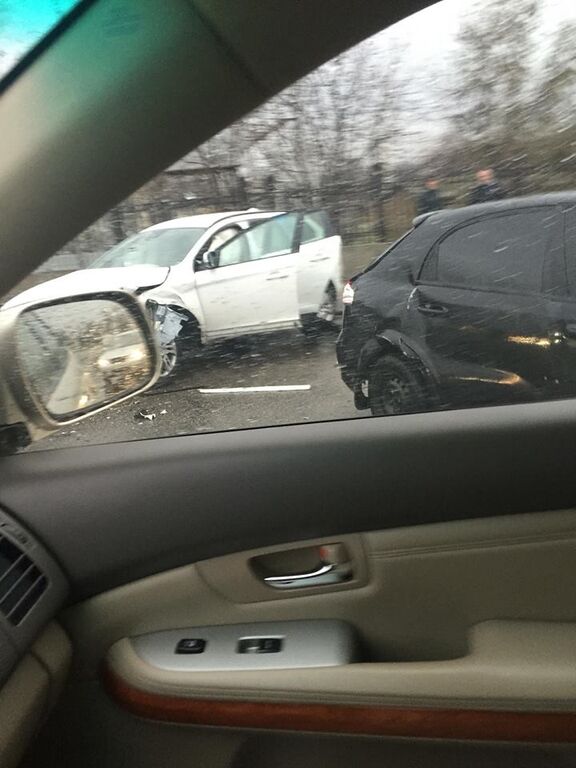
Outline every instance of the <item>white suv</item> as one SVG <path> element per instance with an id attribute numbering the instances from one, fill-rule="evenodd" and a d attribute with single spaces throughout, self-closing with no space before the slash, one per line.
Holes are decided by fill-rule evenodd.
<path id="1" fill-rule="evenodd" d="M 215 340 L 300 326 L 306 331 L 320 321 L 333 322 L 337 309 L 342 286 L 341 238 L 333 232 L 328 215 L 321 211 L 289 213 L 250 211 L 199 215 L 167 221 L 148 228 L 122 242 L 95 261 L 90 267 L 41 284 L 15 297 L 12 302 L 35 301 L 83 292 L 123 288 L 139 293 L 154 314 L 164 359 L 164 374 L 174 370 L 183 342 L 193 340 L 205 344 Z"/>

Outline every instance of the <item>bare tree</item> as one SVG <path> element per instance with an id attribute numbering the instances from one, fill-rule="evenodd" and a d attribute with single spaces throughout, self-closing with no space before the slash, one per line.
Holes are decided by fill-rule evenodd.
<path id="1" fill-rule="evenodd" d="M 499 145 L 511 137 L 516 138 L 526 125 L 534 99 L 531 71 L 534 64 L 534 37 L 540 2 L 536 0 L 484 0 L 463 22 L 458 37 L 459 46 L 454 64 L 455 79 L 453 85 L 453 119 L 458 131 L 464 136 L 487 145 Z"/>
<path id="2" fill-rule="evenodd" d="M 293 85 L 189 156 L 189 161 L 207 166 L 224 163 L 241 165 L 249 180 L 271 178 L 279 191 L 298 190 L 306 206 L 321 203 L 327 190 L 345 177 L 351 187 L 355 178 L 366 175 L 369 168 L 376 164 L 387 165 L 394 142 L 404 129 L 403 100 L 406 90 L 406 78 L 401 68 L 402 50 L 393 43 L 383 44 L 382 39 L 372 39 L 338 57 Z"/>
<path id="3" fill-rule="evenodd" d="M 272 140 L 262 144 L 261 151 L 275 175 L 289 185 L 305 189 L 312 201 L 322 197 L 322 192 L 345 175 L 352 184 L 355 176 L 364 175 L 371 165 L 387 163 L 392 143 L 402 130 L 402 99 L 405 92 L 405 81 L 400 67 L 401 51 L 392 45 L 385 46 L 373 39 L 362 44 L 325 65 L 284 92 L 271 107 L 282 107 L 292 118 Z"/>
<path id="4" fill-rule="evenodd" d="M 538 108 L 541 125 L 541 129 L 550 131 L 553 122 L 559 130 L 569 130 L 575 126 L 576 102 L 576 21 L 567 21 L 559 26 L 543 66 L 542 80 L 540 84 L 538 96 Z"/>

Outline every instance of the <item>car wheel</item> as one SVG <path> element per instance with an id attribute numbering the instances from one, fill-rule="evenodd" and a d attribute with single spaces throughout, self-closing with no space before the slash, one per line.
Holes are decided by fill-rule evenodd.
<path id="1" fill-rule="evenodd" d="M 337 312 L 337 304 L 335 291 L 333 285 L 328 285 L 325 290 L 317 312 L 313 314 L 304 315 L 300 317 L 302 330 L 306 336 L 311 336 L 316 335 L 323 330 L 329 328 L 333 328 L 335 323 Z"/>
<path id="2" fill-rule="evenodd" d="M 336 294 L 333 286 L 329 285 L 325 291 L 317 315 L 318 320 L 322 323 L 330 324 L 331 325 L 335 322 L 337 310 Z"/>
<path id="3" fill-rule="evenodd" d="M 180 343 L 175 339 L 162 345 L 160 349 L 161 357 L 161 367 L 160 378 L 167 378 L 173 374 L 177 367 L 180 357 Z"/>
<path id="4" fill-rule="evenodd" d="M 426 411 L 428 401 L 425 386 L 417 366 L 412 361 L 389 355 L 378 360 L 370 372 L 368 378 L 368 399 L 373 416 L 405 414 Z"/>

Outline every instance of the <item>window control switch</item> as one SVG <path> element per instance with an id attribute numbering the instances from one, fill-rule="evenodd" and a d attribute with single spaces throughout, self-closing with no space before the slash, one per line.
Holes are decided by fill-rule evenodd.
<path id="1" fill-rule="evenodd" d="M 175 651 L 176 654 L 199 654 L 204 652 L 206 646 L 206 642 L 204 639 L 196 638 L 182 638 L 177 644 Z"/>
<path id="2" fill-rule="evenodd" d="M 259 638 L 241 638 L 238 643 L 237 652 L 243 654 L 254 654 L 277 653 L 282 650 L 282 638 L 268 638 L 263 637 Z"/>

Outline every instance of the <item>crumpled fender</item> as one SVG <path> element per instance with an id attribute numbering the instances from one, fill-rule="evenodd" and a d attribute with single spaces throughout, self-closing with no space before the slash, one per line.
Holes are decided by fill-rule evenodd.
<path id="1" fill-rule="evenodd" d="M 367 342 L 360 353 L 357 371 L 358 375 L 358 387 L 367 375 L 370 368 L 378 358 L 387 353 L 395 353 L 413 361 L 418 365 L 423 375 L 426 379 L 432 391 L 436 391 L 437 379 L 432 368 L 428 362 L 425 355 L 420 353 L 416 347 L 398 331 L 394 329 L 388 329 L 377 332 L 375 336 Z"/>

